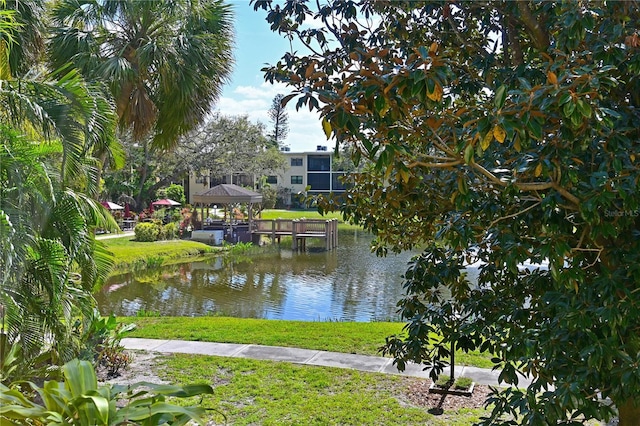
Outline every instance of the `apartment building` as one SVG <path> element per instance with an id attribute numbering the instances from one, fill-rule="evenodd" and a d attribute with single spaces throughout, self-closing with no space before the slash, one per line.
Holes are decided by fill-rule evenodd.
<path id="1" fill-rule="evenodd" d="M 313 195 L 344 192 L 345 188 L 339 178 L 344 175 L 345 171 L 333 170 L 333 151 L 328 150 L 326 146 L 318 145 L 316 151 L 292 152 L 285 148 L 280 151 L 287 158 L 287 169 L 280 175 L 267 176 L 267 183 L 278 188 L 287 197 L 284 201 L 286 206 L 299 207 L 298 194 Z M 250 187 L 254 186 L 254 177 L 240 174 L 221 177 L 206 176 L 198 177 L 193 174 L 189 178 L 188 202 L 192 203 L 193 194 L 204 191 L 213 186 L 224 183 L 232 183 L 237 185 Z M 305 190 L 309 185 L 309 191 Z"/>
<path id="2" fill-rule="evenodd" d="M 296 194 L 305 193 L 307 186 L 309 186 L 308 195 L 313 195 L 344 192 L 345 188 L 339 178 L 345 174 L 343 171 L 333 170 L 333 151 L 328 151 L 326 146 L 317 146 L 316 151 L 306 152 L 291 152 L 285 151 L 281 152 L 287 157 L 287 162 L 289 166 L 283 176 L 277 176 L 279 180 L 277 184 L 279 188 L 289 188 L 291 193 L 290 205 L 296 206 Z"/>

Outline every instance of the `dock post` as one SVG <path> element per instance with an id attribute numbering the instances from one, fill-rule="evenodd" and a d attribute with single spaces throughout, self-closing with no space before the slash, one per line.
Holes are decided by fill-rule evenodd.
<path id="1" fill-rule="evenodd" d="M 333 229 L 334 241 L 334 248 L 337 248 L 338 246 L 338 221 L 337 219 L 333 219 L 333 225 L 334 231 Z"/>
<path id="2" fill-rule="evenodd" d="M 298 220 L 293 220 L 292 223 L 292 251 L 297 251 L 298 247 L 297 246 L 298 241 L 297 240 L 297 226 Z"/>
<path id="3" fill-rule="evenodd" d="M 325 223 L 325 231 L 324 229 L 325 235 L 325 239 L 324 237 L 325 243 L 325 247 L 326 251 L 328 251 L 332 249 L 332 244 L 333 240 L 332 233 L 332 228 L 330 220 L 326 220 Z"/>
<path id="4" fill-rule="evenodd" d="M 271 242 L 273 246 L 275 243 L 275 239 L 276 233 L 275 228 L 276 230 L 276 221 L 274 218 L 271 223 Z"/>

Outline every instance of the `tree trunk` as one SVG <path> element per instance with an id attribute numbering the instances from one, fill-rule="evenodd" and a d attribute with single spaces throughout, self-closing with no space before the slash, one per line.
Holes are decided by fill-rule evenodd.
<path id="1" fill-rule="evenodd" d="M 95 185 L 96 189 L 97 187 L 98 195 L 100 192 L 100 184 L 107 162 L 107 158 L 108 152 L 104 151 L 99 154 L 98 161 L 99 165 L 97 169 Z"/>
<path id="2" fill-rule="evenodd" d="M 637 426 L 640 419 L 640 402 L 636 399 L 630 398 L 619 404 L 616 401 L 616 405 L 619 413 L 619 421 L 618 426 Z"/>
<path id="3" fill-rule="evenodd" d="M 146 140 L 143 142 L 144 156 L 143 163 L 141 167 L 140 177 L 140 181 L 138 187 L 138 192 L 136 196 L 136 203 L 138 208 L 142 208 L 142 195 L 147 178 L 148 172 L 149 152 L 148 147 L 148 143 Z"/>
<path id="4" fill-rule="evenodd" d="M 451 381 L 455 381 L 455 375 L 454 377 L 455 369 L 455 341 L 451 341 L 450 365 L 450 379 Z"/>

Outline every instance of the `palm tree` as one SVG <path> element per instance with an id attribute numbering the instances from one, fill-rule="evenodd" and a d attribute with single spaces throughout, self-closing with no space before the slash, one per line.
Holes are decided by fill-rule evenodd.
<path id="1" fill-rule="evenodd" d="M 95 304 L 92 295 L 94 286 L 106 280 L 111 264 L 110 255 L 94 240 L 93 231 L 95 227 L 115 227 L 115 223 L 100 205 L 87 196 L 61 187 L 51 164 L 59 150 L 53 145 L 38 143 L 5 126 L 0 126 L 0 246 L 0 307 L 3 326 L 2 340 L 12 346 L 19 344 L 23 352 L 23 363 L 28 364 L 41 355 L 42 350 L 51 344 L 49 361 L 65 361 L 78 352 L 71 326 L 76 316 L 85 316 L 91 313 Z M 0 362 L 5 354 L 0 353 Z"/>
<path id="2" fill-rule="evenodd" d="M 49 43 L 50 62 L 55 69 L 71 61 L 88 80 L 107 81 L 116 104 L 120 128 L 131 130 L 135 141 L 144 145 L 145 153 L 150 149 L 170 149 L 176 145 L 180 136 L 193 129 L 202 122 L 221 93 L 221 88 L 230 75 L 233 63 L 232 50 L 232 10 L 221 0 L 174 0 L 152 1 L 118 0 L 62 0 L 54 6 L 52 14 L 54 33 Z M 147 174 L 147 166 L 145 161 L 139 186 L 138 202 Z"/>
<path id="3" fill-rule="evenodd" d="M 106 278 L 110 265 L 109 257 L 93 238 L 93 228 L 117 226 L 106 211 L 86 195 L 72 191 L 69 186 L 81 186 L 90 193 L 96 168 L 90 154 L 95 148 L 114 139 L 116 121 L 113 105 L 104 97 L 104 91 L 85 84 L 79 74 L 69 67 L 52 73 L 32 71 L 24 72 L 21 61 L 13 62 L 13 51 L 24 38 L 22 34 L 29 26 L 20 9 L 9 9 L 21 2 L 0 2 L 0 47 L 3 69 L 0 78 L 0 166 L 0 316 L 2 323 L 0 330 L 0 368 L 5 360 L 7 345 L 22 348 L 21 364 L 29 364 L 38 358 L 43 348 L 49 346 L 55 357 L 48 360 L 64 361 L 74 354 L 73 317 L 93 311 L 94 302 L 91 293 L 95 284 Z M 24 46 L 20 46 L 18 58 L 33 57 Z"/>

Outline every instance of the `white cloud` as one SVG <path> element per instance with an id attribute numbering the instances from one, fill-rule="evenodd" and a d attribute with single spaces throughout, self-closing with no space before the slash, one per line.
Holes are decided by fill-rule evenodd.
<path id="1" fill-rule="evenodd" d="M 262 82 L 259 86 L 237 86 L 232 92 L 237 95 L 252 98 L 260 98 L 269 97 L 271 100 L 276 95 L 280 93 L 282 94 L 286 94 L 290 92 L 290 89 L 285 85 L 280 83 L 272 84 L 266 82 Z"/>
<path id="2" fill-rule="evenodd" d="M 220 98 L 215 108 L 223 115 L 247 115 L 251 121 L 259 121 L 269 127 L 270 123 L 268 113 L 274 97 L 278 94 L 289 95 L 290 89 L 281 84 L 273 85 L 265 82 L 258 86 L 238 86 L 229 94 Z M 335 141 L 327 141 L 321 126 L 320 117 L 316 111 L 310 112 L 306 107 L 296 112 L 295 107 L 295 100 L 292 100 L 287 107 L 289 119 L 289 134 L 285 143 L 294 151 L 315 151 L 318 144 L 332 148 Z"/>

